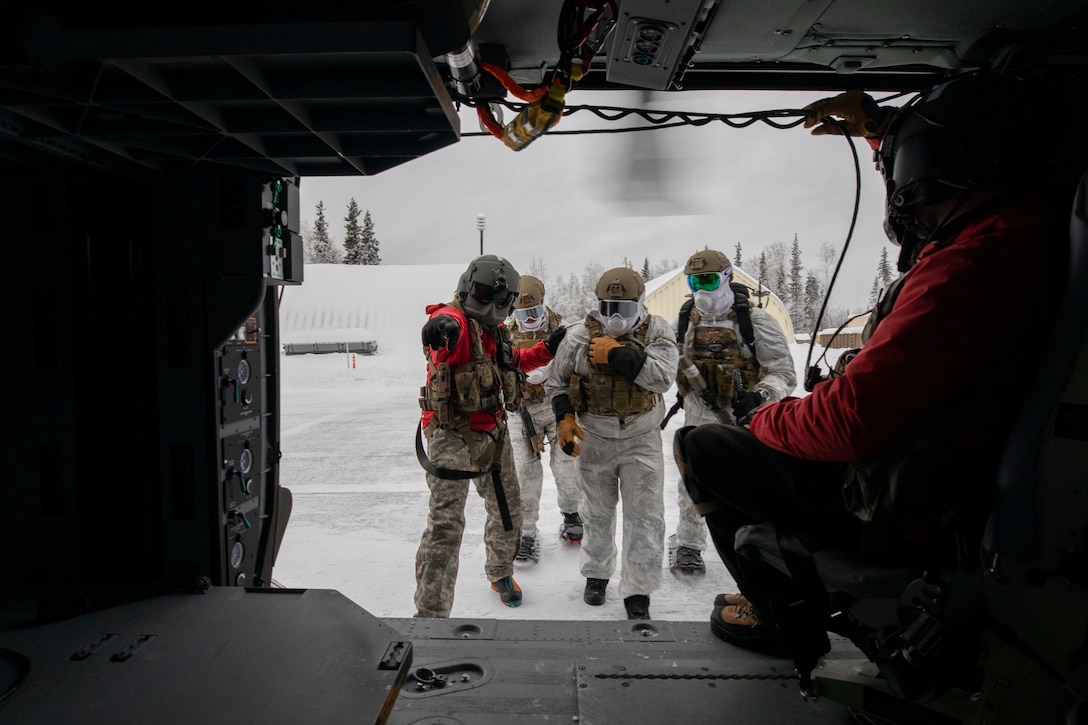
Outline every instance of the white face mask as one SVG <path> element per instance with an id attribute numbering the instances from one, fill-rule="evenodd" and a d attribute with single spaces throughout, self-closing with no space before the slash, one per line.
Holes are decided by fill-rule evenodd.
<path id="1" fill-rule="evenodd" d="M 513 316 L 518 327 L 522 332 L 532 332 L 540 329 L 548 322 L 543 303 L 530 308 L 514 310 Z"/>
<path id="2" fill-rule="evenodd" d="M 619 337 L 635 329 L 642 318 L 642 298 L 636 301 L 620 300 L 605 300 L 600 302 L 596 314 L 606 332 L 613 337 Z M 605 312 L 613 310 L 610 315 L 605 316 Z"/>
<path id="3" fill-rule="evenodd" d="M 735 298 L 729 283 L 723 283 L 718 289 L 711 291 L 699 290 L 693 293 L 694 304 L 700 313 L 709 317 L 718 316 L 727 312 L 732 308 Z"/>

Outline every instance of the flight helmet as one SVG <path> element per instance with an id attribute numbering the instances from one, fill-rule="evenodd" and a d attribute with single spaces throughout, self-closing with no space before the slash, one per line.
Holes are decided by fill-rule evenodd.
<path id="1" fill-rule="evenodd" d="M 918 229 L 918 206 L 965 197 L 970 193 L 1029 189 L 1039 183 L 1046 156 L 1038 115 L 1045 102 L 1038 82 L 1028 77 L 1006 72 L 983 72 L 957 77 L 941 84 L 902 109 L 887 130 L 877 155 L 877 165 L 886 183 L 886 233 L 896 245 L 934 231 Z"/>
<path id="2" fill-rule="evenodd" d="M 489 254 L 480 256 L 473 260 L 460 278 L 456 290 L 456 295 L 467 315 L 487 327 L 495 327 L 508 317 L 519 291 L 520 276 L 509 261 L 501 257 Z"/>
<path id="3" fill-rule="evenodd" d="M 595 291 L 599 301 L 597 316 L 607 333 L 613 337 L 619 337 L 637 328 L 646 314 L 644 306 L 645 284 L 640 274 L 627 267 L 617 267 L 604 272 L 598 282 Z"/>

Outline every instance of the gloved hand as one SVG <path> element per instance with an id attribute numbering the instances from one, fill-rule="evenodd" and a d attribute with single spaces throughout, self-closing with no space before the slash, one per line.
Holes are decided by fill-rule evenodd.
<path id="1" fill-rule="evenodd" d="M 575 439 L 585 440 L 584 433 L 576 421 L 574 414 L 568 413 L 559 421 L 557 429 L 557 435 L 562 451 L 569 456 L 576 457 L 580 455 L 580 447 Z"/>
<path id="2" fill-rule="evenodd" d="M 881 139 L 897 110 L 892 107 L 880 107 L 870 95 L 858 90 L 851 90 L 834 97 L 819 100 L 803 108 L 807 115 L 804 121 L 804 128 L 813 128 L 812 135 L 841 135 L 840 125 L 848 135 L 872 139 Z M 828 119 L 833 116 L 842 117 L 842 124 L 837 124 Z"/>
<path id="3" fill-rule="evenodd" d="M 589 354 L 590 362 L 596 364 L 607 364 L 609 361 L 609 351 L 622 346 L 612 336 L 602 336 L 591 339 L 589 345 Z"/>
<path id="4" fill-rule="evenodd" d="M 647 356 L 645 352 L 634 347 L 626 347 L 618 345 L 609 351 L 608 362 L 632 384 L 646 362 Z"/>
<path id="5" fill-rule="evenodd" d="M 554 357 L 556 351 L 561 342 L 564 338 L 567 330 L 566 326 L 560 326 L 548 335 L 543 344 L 550 354 Z"/>
<path id="6" fill-rule="evenodd" d="M 732 410 L 734 417 L 738 425 L 746 425 L 750 420 L 753 412 L 767 401 L 767 400 L 760 391 L 742 391 L 735 395 L 732 404 Z"/>
<path id="7" fill-rule="evenodd" d="M 459 338 L 460 330 L 457 320 L 449 315 L 441 314 L 429 319 L 422 329 L 422 344 L 436 350 L 444 347 L 450 351 L 454 349 Z"/>

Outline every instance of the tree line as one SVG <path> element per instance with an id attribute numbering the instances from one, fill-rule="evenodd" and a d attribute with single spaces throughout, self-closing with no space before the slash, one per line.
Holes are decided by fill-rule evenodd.
<path id="1" fill-rule="evenodd" d="M 323 201 L 319 201 L 316 206 L 316 218 L 312 227 L 304 224 L 301 233 L 304 249 L 304 263 L 333 264 L 376 265 L 381 264 L 380 243 L 375 233 L 373 221 L 369 210 L 365 211 L 361 225 L 358 218 L 362 212 L 355 199 L 351 197 L 344 219 L 344 233 L 343 250 L 335 244 L 330 234 Z"/>
<path id="2" fill-rule="evenodd" d="M 795 234 L 791 244 L 775 242 L 760 250 L 753 269 L 746 265 L 742 243 L 737 241 L 730 260 L 758 281 L 753 304 L 763 301 L 757 296 L 763 292 L 773 293 L 783 302 L 797 334 L 813 332 L 838 255 L 833 245 L 826 242 L 820 247 L 816 264 L 809 267 L 804 266 L 798 235 Z M 351 198 L 344 219 L 344 239 L 341 250 L 330 234 L 323 201 L 317 203 L 314 225 L 303 225 L 304 259 L 307 263 L 373 265 L 381 264 L 380 246 L 369 209 L 363 213 L 356 200 Z M 597 303 L 594 287 L 606 268 L 599 264 L 590 264 L 580 273 L 548 275 L 544 259 L 532 258 L 526 271 L 545 282 L 548 306 L 568 319 L 579 319 Z M 883 246 L 868 301 L 871 307 L 895 277 Z M 680 267 L 675 259 L 661 259 L 654 265 L 645 257 L 639 272 L 646 282 Z M 861 311 L 829 305 L 819 322 L 821 328 L 835 327 Z M 634 270 L 634 261 L 624 258 L 623 265 Z"/>

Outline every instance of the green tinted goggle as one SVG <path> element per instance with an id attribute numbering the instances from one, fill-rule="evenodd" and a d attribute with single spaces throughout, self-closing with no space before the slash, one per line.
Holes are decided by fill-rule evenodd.
<path id="1" fill-rule="evenodd" d="M 694 274 L 688 275 L 688 280 L 689 288 L 693 291 L 713 291 L 720 287 L 722 280 L 722 274 L 718 272 Z"/>

